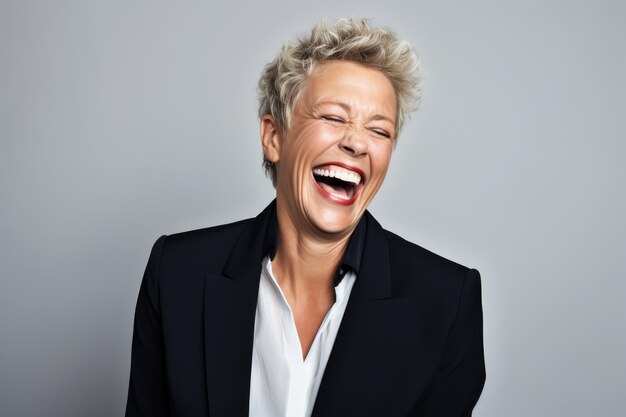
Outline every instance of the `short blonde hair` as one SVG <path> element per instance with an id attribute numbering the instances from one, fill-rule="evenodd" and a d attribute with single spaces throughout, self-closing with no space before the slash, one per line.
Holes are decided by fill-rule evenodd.
<path id="1" fill-rule="evenodd" d="M 320 62 L 331 60 L 344 60 L 354 62 L 382 72 L 390 81 L 395 91 L 397 108 L 396 131 L 399 133 L 406 118 L 419 107 L 421 96 L 421 76 L 419 59 L 413 48 L 408 42 L 399 39 L 394 31 L 385 27 L 372 25 L 368 19 L 340 19 L 333 22 L 322 21 L 315 25 L 308 35 L 293 43 L 289 42 L 284 44 L 276 58 L 264 67 L 258 84 L 259 96 L 259 116 L 272 115 L 283 134 L 290 126 L 292 113 L 307 79 Z M 276 168 L 264 155 L 263 167 L 275 186 L 276 184 Z"/>

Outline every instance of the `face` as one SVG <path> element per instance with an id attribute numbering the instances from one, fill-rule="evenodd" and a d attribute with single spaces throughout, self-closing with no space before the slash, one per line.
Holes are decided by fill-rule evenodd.
<path id="1" fill-rule="evenodd" d="M 290 127 L 283 136 L 274 127 L 271 116 L 265 116 L 261 124 L 262 139 L 266 156 L 276 164 L 277 180 L 277 206 L 286 213 L 298 232 L 307 231 L 325 236 L 351 233 L 369 204 L 379 189 L 387 172 L 395 137 L 396 103 L 394 90 L 386 76 L 379 71 L 346 61 L 331 61 L 319 64 L 309 78 L 293 111 Z"/>

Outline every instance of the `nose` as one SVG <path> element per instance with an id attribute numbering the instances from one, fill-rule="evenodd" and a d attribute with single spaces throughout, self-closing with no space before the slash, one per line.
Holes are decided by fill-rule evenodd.
<path id="1" fill-rule="evenodd" d="M 362 130 L 366 130 L 361 126 L 351 126 L 347 128 L 341 141 L 340 146 L 343 151 L 355 157 L 361 156 L 367 154 L 368 148 L 368 144 L 367 133 Z"/>

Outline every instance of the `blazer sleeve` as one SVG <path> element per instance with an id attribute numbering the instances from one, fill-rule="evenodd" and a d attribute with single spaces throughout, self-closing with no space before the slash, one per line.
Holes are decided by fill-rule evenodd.
<path id="1" fill-rule="evenodd" d="M 170 416 L 167 392 L 163 340 L 159 302 L 159 267 L 166 236 L 162 236 L 157 240 L 152 249 L 140 288 L 135 314 L 132 346 L 130 379 L 128 396 L 125 417 L 163 417 Z"/>
<path id="2" fill-rule="evenodd" d="M 445 349 L 437 372 L 425 398 L 418 406 L 418 411 L 414 416 L 425 417 L 470 417 L 481 393 L 486 379 L 483 344 L 483 332 L 480 275 L 477 270 L 471 269 L 466 275 L 460 297 L 456 318 L 449 331 Z"/>

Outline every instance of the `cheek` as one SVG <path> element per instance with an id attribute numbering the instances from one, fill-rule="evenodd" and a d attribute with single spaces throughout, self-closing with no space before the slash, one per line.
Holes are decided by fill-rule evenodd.
<path id="1" fill-rule="evenodd" d="M 292 155 L 301 154 L 308 154 L 321 147 L 322 147 L 331 140 L 332 134 L 325 129 L 322 128 L 311 123 L 310 125 L 302 127 L 292 134 L 287 136 L 285 145 L 285 150 Z"/>
<path id="2" fill-rule="evenodd" d="M 392 148 L 383 143 L 379 143 L 370 148 L 370 160 L 371 172 L 370 185 L 365 191 L 368 199 L 373 199 L 382 185 L 389 165 Z"/>
<path id="3" fill-rule="evenodd" d="M 382 143 L 375 146 L 372 153 L 372 168 L 374 175 L 379 176 L 384 176 L 388 168 L 390 161 L 392 152 L 392 148 L 391 144 L 386 143 Z"/>
<path id="4" fill-rule="evenodd" d="M 304 166 L 309 167 L 312 162 L 327 150 L 336 144 L 339 133 L 336 128 L 313 125 L 303 129 L 299 133 L 290 138 L 290 141 L 286 147 L 285 157 L 289 158 L 292 165 L 298 169 Z"/>

